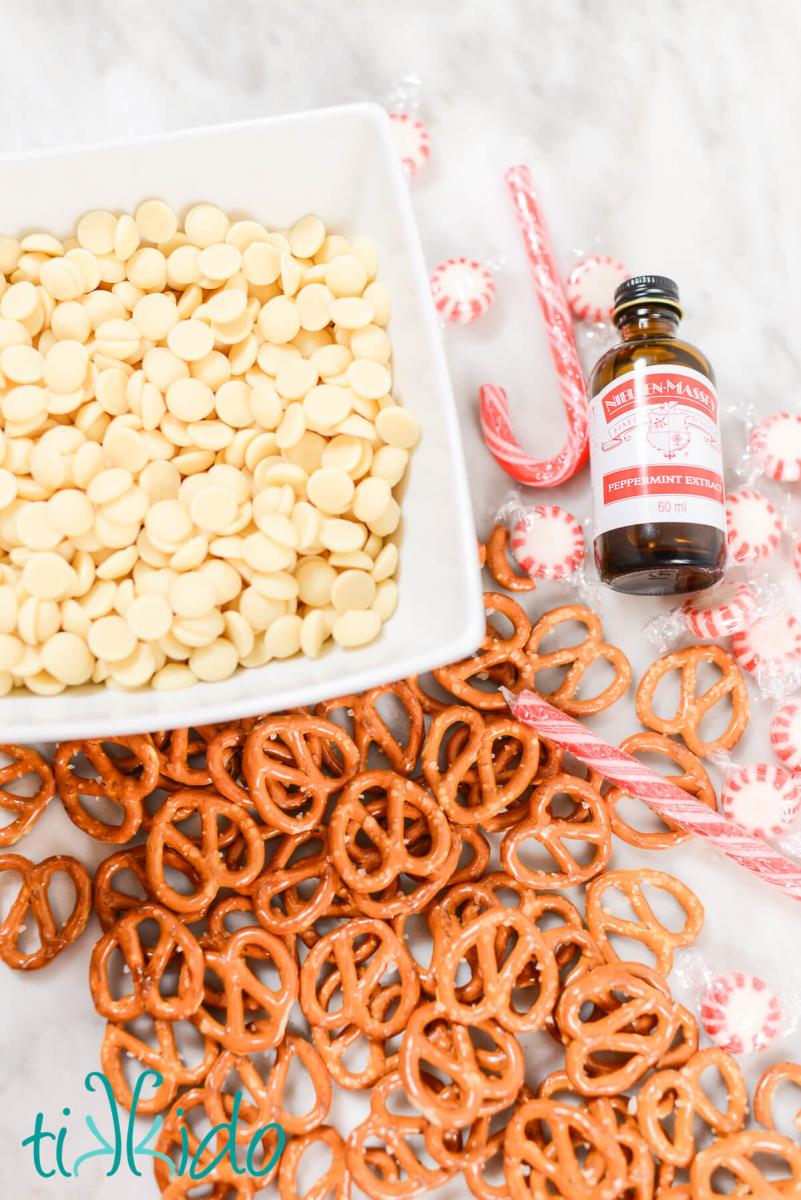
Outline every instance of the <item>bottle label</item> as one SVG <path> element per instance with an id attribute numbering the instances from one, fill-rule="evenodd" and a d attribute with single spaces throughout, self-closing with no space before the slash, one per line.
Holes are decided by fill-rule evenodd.
<path id="1" fill-rule="evenodd" d="M 648 366 L 636 363 L 632 370 L 619 377 L 590 399 L 589 432 L 596 535 L 626 526 L 644 523 L 675 522 L 706 525 L 725 531 L 724 485 L 717 398 L 713 383 L 698 371 L 677 365 Z"/>

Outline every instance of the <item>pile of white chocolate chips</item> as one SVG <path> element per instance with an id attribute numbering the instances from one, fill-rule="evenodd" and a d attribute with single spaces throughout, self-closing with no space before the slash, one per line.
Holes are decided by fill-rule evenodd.
<path id="1" fill-rule="evenodd" d="M 130 215 L 98 210 L 83 215 L 69 239 L 39 232 L 0 242 L 0 695 L 20 685 L 45 696 L 91 681 L 121 688 L 177 689 L 296 654 L 318 655 L 329 638 L 346 648 L 372 641 L 396 608 L 398 502 L 393 495 L 420 434 L 417 422 L 393 399 L 387 289 L 376 278 L 376 251 L 370 240 L 329 234 L 317 216 L 305 216 L 289 230 L 271 232 L 257 220 L 233 220 L 211 203 L 196 204 L 180 222 L 168 204 L 151 198 Z"/>

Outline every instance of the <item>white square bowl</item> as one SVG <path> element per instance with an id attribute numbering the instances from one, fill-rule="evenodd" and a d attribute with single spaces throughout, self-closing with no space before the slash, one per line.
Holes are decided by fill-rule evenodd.
<path id="1" fill-rule="evenodd" d="M 21 692 L 0 699 L 0 726 L 4 741 L 37 741 L 107 735 L 211 722 L 302 705 L 401 678 L 457 659 L 474 650 L 483 634 L 483 613 L 472 516 L 456 412 L 426 270 L 406 184 L 385 112 L 376 105 L 360 104 L 110 144 L 0 157 L 0 231 L 17 234 L 39 228 L 64 235 L 86 209 L 133 210 L 146 197 L 162 197 L 181 212 L 200 200 L 212 201 L 233 215 L 256 218 L 273 227 L 286 227 L 307 212 L 317 212 L 332 231 L 372 237 L 379 250 L 379 276 L 391 293 L 395 389 L 398 398 L 422 423 L 422 438 L 414 454 L 402 501 L 399 607 L 374 644 L 351 652 L 332 647 L 317 660 L 298 657 L 239 672 L 229 680 L 167 694 L 144 689 L 130 693 L 98 687 L 71 689 L 52 699 Z"/>

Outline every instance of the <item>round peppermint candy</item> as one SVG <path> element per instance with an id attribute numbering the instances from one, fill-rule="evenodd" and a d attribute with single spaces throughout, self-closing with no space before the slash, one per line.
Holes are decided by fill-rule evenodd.
<path id="1" fill-rule="evenodd" d="M 431 277 L 431 286 L 436 308 L 447 320 L 463 324 L 470 323 L 485 313 L 491 305 L 495 296 L 495 284 L 489 269 L 478 261 L 464 257 L 446 259 L 436 267 Z"/>
<path id="2" fill-rule="evenodd" d="M 431 143 L 429 132 L 419 120 L 404 112 L 389 112 L 391 126 L 404 171 L 410 177 L 418 173 L 430 157 Z"/>
<path id="3" fill-rule="evenodd" d="M 772 479 L 785 482 L 794 482 L 801 479 L 801 415 L 785 411 L 771 415 L 759 423 L 753 431 L 750 438 L 751 451 L 758 460 L 762 474 Z"/>
<path id="4" fill-rule="evenodd" d="M 726 816 L 743 826 L 755 835 L 765 838 L 778 837 L 797 820 L 801 806 L 801 787 L 788 771 L 772 764 L 761 763 L 742 766 L 734 769 L 728 775 L 721 794 L 721 808 Z"/>
<path id="5" fill-rule="evenodd" d="M 746 488 L 729 494 L 726 499 L 726 513 L 729 553 L 734 560 L 741 563 L 753 563 L 771 555 L 778 547 L 781 534 L 781 523 L 777 512 L 768 499 L 755 489 Z"/>
<path id="6" fill-rule="evenodd" d="M 770 740 L 773 751 L 777 758 L 793 771 L 801 769 L 801 702 L 791 699 L 782 704 L 773 717 L 770 728 Z"/>
<path id="7" fill-rule="evenodd" d="M 753 976 L 738 972 L 732 972 L 718 977 L 710 984 L 701 1001 L 699 1016 L 703 1027 L 715 1043 L 732 1054 L 749 1053 L 767 1048 L 781 1034 L 782 1012 L 777 996 L 763 981 Z"/>
<path id="8" fill-rule="evenodd" d="M 582 260 L 571 273 L 566 284 L 565 293 L 572 312 L 579 319 L 598 323 L 611 320 L 615 289 L 630 277 L 630 273 L 623 264 L 606 255 L 593 255 Z"/>
<path id="9" fill-rule="evenodd" d="M 681 610 L 687 630 L 698 638 L 722 638 L 745 629 L 757 607 L 757 598 L 753 590 L 746 582 L 736 583 L 724 583 L 709 593 L 705 591 L 687 600 Z"/>
<path id="10" fill-rule="evenodd" d="M 780 670 L 797 664 L 801 658 L 801 623 L 790 614 L 784 613 L 765 617 L 755 621 L 746 629 L 735 634 L 732 643 L 732 653 L 743 670 L 754 673 L 760 670 Z"/>
<path id="11" fill-rule="evenodd" d="M 582 529 L 577 520 L 572 514 L 557 506 L 533 506 L 523 513 L 513 528 L 511 542 L 513 554 L 523 570 L 533 578 L 559 580 L 571 574 L 583 560 L 585 549 L 585 541 Z"/>

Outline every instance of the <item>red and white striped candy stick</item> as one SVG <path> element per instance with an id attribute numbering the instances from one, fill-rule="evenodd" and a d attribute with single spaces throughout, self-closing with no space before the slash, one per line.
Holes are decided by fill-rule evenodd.
<path id="1" fill-rule="evenodd" d="M 791 896 L 801 900 L 801 868 L 735 822 L 727 819 L 623 751 L 609 744 L 576 720 L 555 708 L 529 690 L 515 694 L 502 689 L 515 719 L 531 726 L 543 737 L 565 749 L 611 782 L 644 801 L 663 818 L 689 832 L 704 838 L 734 861 Z"/>
<path id="2" fill-rule="evenodd" d="M 527 251 L 537 297 L 542 313 L 568 424 L 568 435 L 562 450 L 551 459 L 538 460 L 527 454 L 519 444 L 511 427 L 506 391 L 498 385 L 486 384 L 480 390 L 480 421 L 485 442 L 498 463 L 519 482 L 532 487 L 546 487 L 562 483 L 571 478 L 586 460 L 588 452 L 588 391 L 575 340 L 572 321 L 540 206 L 535 194 L 528 168 L 521 165 L 510 168 L 505 175 Z"/>

